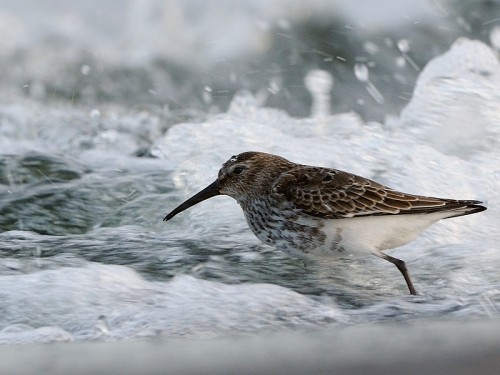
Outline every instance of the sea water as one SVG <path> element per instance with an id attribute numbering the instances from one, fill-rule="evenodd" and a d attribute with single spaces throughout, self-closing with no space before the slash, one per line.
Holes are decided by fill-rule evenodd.
<path id="1" fill-rule="evenodd" d="M 291 117 L 286 111 L 262 105 L 261 97 L 244 89 L 236 93 L 227 109 L 217 113 L 188 111 L 180 115 L 165 109 L 47 103 L 33 95 L 2 101 L 0 111 L 0 344 L 85 340 L 125 340 L 156 336 L 204 338 L 232 334 L 257 334 L 271 330 L 320 328 L 331 329 L 343 325 L 397 321 L 418 321 L 498 316 L 500 312 L 500 197 L 500 69 L 496 51 L 482 42 L 460 38 L 444 53 L 431 60 L 419 74 L 413 95 L 400 114 L 381 121 L 367 121 L 355 112 L 329 114 L 330 86 L 336 87 L 335 77 L 324 71 L 311 70 L 306 84 L 313 97 L 311 116 Z M 229 197 L 216 197 L 191 208 L 167 223 L 162 221 L 167 212 L 214 180 L 222 163 L 235 154 L 250 150 L 276 153 L 298 163 L 342 169 L 371 178 L 398 190 L 416 194 L 483 201 L 488 208 L 484 213 L 439 222 L 416 241 L 389 253 L 405 261 L 420 295 L 410 296 L 402 276 L 393 264 L 374 257 L 305 264 L 259 242 L 248 229 L 239 205 Z M 362 67 L 358 67 L 358 77 L 369 95 L 376 95 Z"/>

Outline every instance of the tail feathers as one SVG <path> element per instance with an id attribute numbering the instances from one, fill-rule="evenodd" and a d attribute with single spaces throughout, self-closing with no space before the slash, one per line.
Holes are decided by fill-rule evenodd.
<path id="1" fill-rule="evenodd" d="M 466 200 L 460 200 L 456 201 L 451 201 L 449 205 L 442 206 L 443 212 L 448 206 L 449 210 L 447 210 L 450 215 L 445 218 L 450 218 L 468 215 L 484 211 L 487 209 L 485 206 L 481 205 L 482 201 Z"/>

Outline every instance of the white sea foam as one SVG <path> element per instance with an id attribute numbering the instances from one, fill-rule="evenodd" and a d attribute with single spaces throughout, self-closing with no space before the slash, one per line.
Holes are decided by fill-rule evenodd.
<path id="1" fill-rule="evenodd" d="M 3 276 L 0 285 L 0 294 L 2 298 L 2 321 L 8 325 L 0 333 L 0 343 L 19 343 L 84 339 L 105 339 L 109 340 L 159 335 L 176 336 L 216 336 L 225 332 L 242 333 L 258 331 L 273 325 L 276 329 L 297 326 L 318 326 L 322 324 L 348 320 L 339 309 L 325 305 L 285 288 L 269 284 L 229 285 L 197 279 L 191 276 L 181 275 L 167 282 L 148 282 L 128 267 L 88 263 L 82 267 L 70 267 L 39 271 L 24 275 Z"/>

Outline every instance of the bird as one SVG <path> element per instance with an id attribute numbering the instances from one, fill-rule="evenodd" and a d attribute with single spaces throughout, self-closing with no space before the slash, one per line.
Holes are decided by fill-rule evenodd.
<path id="1" fill-rule="evenodd" d="M 304 259 L 339 259 L 347 255 L 372 254 L 394 264 L 404 277 L 410 294 L 417 295 L 416 290 L 404 261 L 386 254 L 386 250 L 398 247 L 415 240 L 419 234 L 439 220 L 473 214 L 486 210 L 481 201 L 449 199 L 423 196 L 400 192 L 364 177 L 337 169 L 297 164 L 277 155 L 253 151 L 248 151 L 233 156 L 223 164 L 215 181 L 168 213 L 163 220 L 168 221 L 181 212 L 205 200 L 220 195 L 226 195 L 235 199 L 242 209 L 249 227 L 259 240 L 290 255 Z"/>

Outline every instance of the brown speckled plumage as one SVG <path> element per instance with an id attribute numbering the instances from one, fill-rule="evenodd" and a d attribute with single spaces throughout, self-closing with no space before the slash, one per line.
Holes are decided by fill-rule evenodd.
<path id="1" fill-rule="evenodd" d="M 216 181 L 165 216 L 165 221 L 191 206 L 216 195 L 227 195 L 235 198 L 242 208 L 250 228 L 260 240 L 294 256 L 307 257 L 338 256 L 345 252 L 368 251 L 395 264 L 404 276 L 411 294 L 416 294 L 404 262 L 382 252 L 409 242 L 433 223 L 441 219 L 471 214 L 485 210 L 480 201 L 447 199 L 421 196 L 399 192 L 363 177 L 334 169 L 295 164 L 279 156 L 257 152 L 245 152 L 230 158 L 222 167 Z"/>

